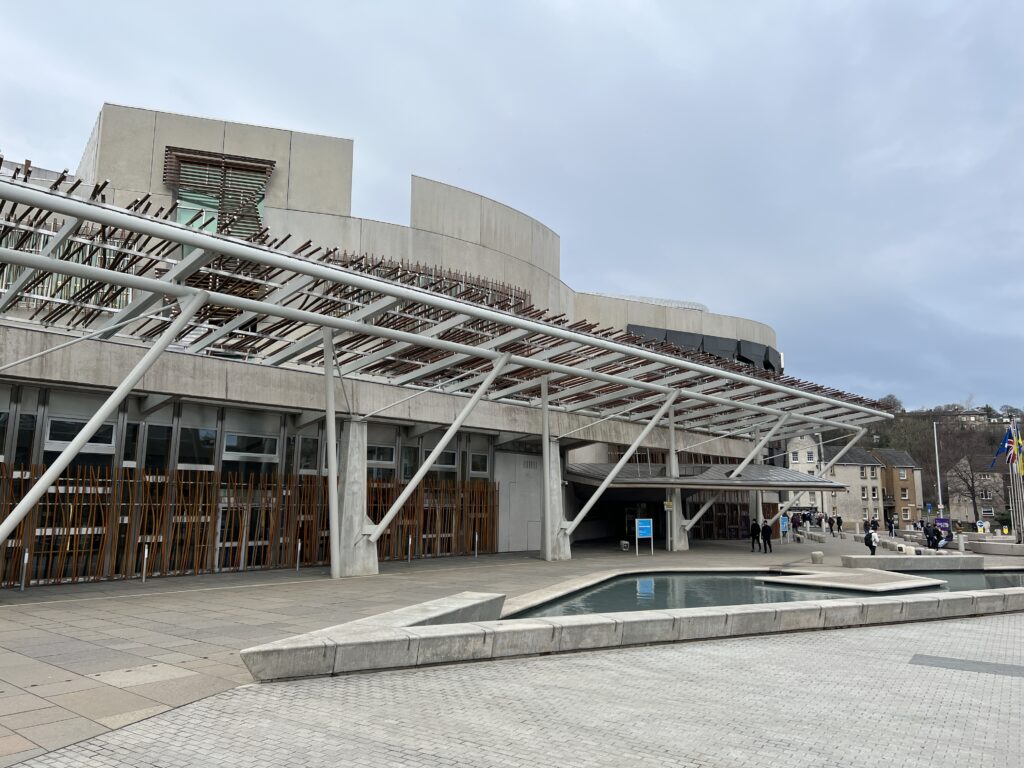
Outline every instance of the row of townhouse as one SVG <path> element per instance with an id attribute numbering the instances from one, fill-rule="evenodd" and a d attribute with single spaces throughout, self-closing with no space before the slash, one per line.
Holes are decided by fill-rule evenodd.
<path id="1" fill-rule="evenodd" d="M 842 517 L 845 523 L 875 519 L 887 523 L 891 518 L 898 526 L 908 527 L 928 514 L 923 499 L 921 467 L 908 452 L 891 449 L 866 449 L 854 447 L 841 456 L 829 470 L 826 477 L 848 486 L 844 492 L 835 490 L 807 493 L 796 502 L 798 506 L 811 509 L 815 515 L 819 510 L 829 516 Z M 796 438 L 788 442 L 786 464 L 790 469 L 816 475 L 834 459 L 842 449 L 841 445 L 824 443 L 818 434 Z"/>

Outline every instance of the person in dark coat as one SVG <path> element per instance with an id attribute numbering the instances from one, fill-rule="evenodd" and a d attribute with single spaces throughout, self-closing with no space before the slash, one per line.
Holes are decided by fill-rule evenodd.
<path id="1" fill-rule="evenodd" d="M 836 516 L 836 527 L 839 534 L 843 533 L 843 518 L 840 516 Z"/>
<path id="2" fill-rule="evenodd" d="M 760 528 L 755 520 L 751 522 L 750 530 L 751 544 L 751 551 L 754 553 L 756 545 L 757 551 L 761 551 L 760 536 Z"/>
<path id="3" fill-rule="evenodd" d="M 771 542 L 772 534 L 772 527 L 765 521 L 761 527 L 761 536 L 763 544 L 763 549 L 765 553 L 772 552 L 772 546 Z"/>

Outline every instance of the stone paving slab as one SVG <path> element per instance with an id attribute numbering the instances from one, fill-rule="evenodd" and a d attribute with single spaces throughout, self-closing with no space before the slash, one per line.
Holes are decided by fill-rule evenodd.
<path id="1" fill-rule="evenodd" d="M 42 706 L 0 715 L 0 729 L 12 717 L 9 736 L 38 724 L 87 716 L 58 706 L 58 697 L 90 690 L 120 690 L 88 675 L 139 667 L 155 662 L 197 672 L 204 679 L 174 701 L 204 696 L 250 679 L 238 655 L 240 649 L 469 590 L 502 593 L 515 597 L 568 579 L 636 563 L 636 555 L 611 549 L 574 547 L 573 560 L 547 564 L 532 553 L 382 563 L 380 576 L 330 581 L 326 568 L 211 574 L 200 576 L 92 583 L 30 588 L 23 592 L 0 590 L 0 701 L 10 695 L 29 695 L 20 701 Z M 825 564 L 838 569 L 841 555 L 865 552 L 861 545 L 837 538 L 822 544 L 776 543 L 774 554 L 749 553 L 749 542 L 698 542 L 689 552 L 669 553 L 659 550 L 645 562 L 654 570 L 669 566 L 728 569 L 809 566 L 811 549 L 825 551 Z M 139 709 L 99 717 L 95 723 L 113 729 L 171 707 L 138 691 Z M 1021 559 L 985 556 L 986 565 L 1019 566 Z M 46 644 L 51 654 L 34 660 L 26 651 Z M 54 720 L 34 720 L 33 713 L 45 713 Z M 42 748 L 38 745 L 22 753 L 22 758 Z M 65 653 L 72 645 L 78 648 L 75 654 Z M 0 768 L 8 758 L 0 755 Z"/>
<path id="2" fill-rule="evenodd" d="M 1022 666 L 1024 615 L 1017 615 L 614 650 L 241 687 L 136 724 L 27 761 L 24 768 L 89 768 L 222 766 L 226 768 L 317 768 L 331 766 L 586 766 L 615 768 L 644 765 L 701 768 L 1009 768 L 1024 764 L 1019 718 L 1024 702 L 1020 678 L 991 671 Z M 913 662 L 923 654 L 958 661 L 941 667 Z"/>

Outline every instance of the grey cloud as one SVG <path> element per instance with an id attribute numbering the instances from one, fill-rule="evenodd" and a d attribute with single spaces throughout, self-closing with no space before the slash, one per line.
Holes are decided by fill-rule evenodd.
<path id="1" fill-rule="evenodd" d="M 564 279 L 576 288 L 700 300 L 716 311 L 759 319 L 776 328 L 790 373 L 875 397 L 893 391 L 909 403 L 921 405 L 965 399 L 1022 404 L 1024 322 L 1010 318 L 1024 293 L 1021 211 L 1024 200 L 1024 56 L 1018 40 L 1024 8 L 987 2 L 773 2 L 605 3 L 536 1 L 511 4 L 465 2 L 291 3 L 286 6 L 177 3 L 173 14 L 115 3 L 54 3 L 5 9 L 10 29 L 0 71 L 5 108 L 0 120 L 0 148 L 47 166 L 74 165 L 102 100 L 353 137 L 356 142 L 354 208 L 356 215 L 406 222 L 410 173 L 432 177 L 494 197 L 541 219 L 562 235 Z"/>

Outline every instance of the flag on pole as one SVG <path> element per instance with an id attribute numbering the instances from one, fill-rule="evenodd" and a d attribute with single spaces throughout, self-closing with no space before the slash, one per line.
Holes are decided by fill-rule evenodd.
<path id="1" fill-rule="evenodd" d="M 1008 453 L 1006 461 L 1008 465 L 1011 463 L 1009 453 L 1016 445 L 1016 440 L 1015 436 L 1010 428 L 1008 428 L 1005 435 L 1000 444 L 990 465 L 990 469 L 994 467 L 997 458 L 1004 453 Z"/>

